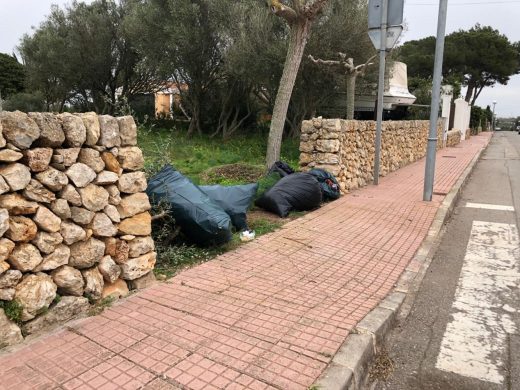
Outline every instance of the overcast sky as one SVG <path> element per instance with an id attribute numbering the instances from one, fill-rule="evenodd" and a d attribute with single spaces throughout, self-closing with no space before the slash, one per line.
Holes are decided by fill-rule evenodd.
<path id="1" fill-rule="evenodd" d="M 449 0 L 447 27 L 447 33 L 462 29 L 467 29 L 478 23 L 491 26 L 507 36 L 512 41 L 520 41 L 520 0 Z M 63 5 L 69 3 L 69 0 L 0 0 L 0 52 L 12 53 L 20 38 L 25 33 L 31 33 L 31 26 L 37 26 L 49 12 L 51 4 Z M 407 28 L 401 41 L 411 40 L 433 35 L 436 35 L 438 0 L 405 0 L 405 17 Z M 492 105 L 493 100 L 497 101 L 497 112 L 499 116 L 520 116 L 520 75 L 512 77 L 507 86 L 497 86 L 493 88 L 485 88 L 477 101 L 480 106 Z"/>

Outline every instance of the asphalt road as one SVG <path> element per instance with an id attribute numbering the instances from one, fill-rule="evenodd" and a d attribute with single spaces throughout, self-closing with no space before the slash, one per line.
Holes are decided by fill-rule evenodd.
<path id="1" fill-rule="evenodd" d="M 407 318 L 401 321 L 387 339 L 386 348 L 395 368 L 386 381 L 377 380 L 370 385 L 371 389 L 388 390 L 511 389 L 520 389 L 520 244 L 518 233 L 520 222 L 520 135 L 512 132 L 497 132 L 475 168 L 461 196 L 438 249 Z"/>

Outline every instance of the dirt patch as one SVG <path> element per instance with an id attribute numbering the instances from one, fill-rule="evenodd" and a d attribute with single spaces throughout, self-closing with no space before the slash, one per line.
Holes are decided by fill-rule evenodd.
<path id="1" fill-rule="evenodd" d="M 235 163 L 237 164 L 233 164 L 225 165 L 209 168 L 201 174 L 201 179 L 206 182 L 219 182 L 226 181 L 247 182 L 252 183 L 257 181 L 264 175 L 264 169 L 260 167 L 246 164 Z"/>
<path id="2" fill-rule="evenodd" d="M 374 363 L 370 369 L 369 378 L 371 382 L 380 381 L 386 381 L 392 373 L 395 367 L 393 361 L 390 357 L 387 351 L 383 348 L 376 356 Z"/>

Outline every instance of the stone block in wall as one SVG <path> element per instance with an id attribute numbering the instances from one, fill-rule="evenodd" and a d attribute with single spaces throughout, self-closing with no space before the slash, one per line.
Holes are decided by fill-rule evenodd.
<path id="1" fill-rule="evenodd" d="M 150 205 L 145 192 L 147 184 L 143 171 L 144 158 L 137 144 L 137 128 L 131 116 L 116 118 L 108 116 L 98 117 L 95 113 L 69 114 L 2 112 L 0 116 L 0 300 L 17 300 L 23 307 L 22 319 L 24 332 L 33 333 L 54 322 L 67 320 L 89 306 L 87 299 L 98 300 L 111 290 L 120 295 L 128 294 L 128 285 L 121 277 L 135 281 L 131 286 L 144 285 L 155 264 L 155 254 L 151 231 Z M 0 332 L 0 345 L 8 337 Z"/>

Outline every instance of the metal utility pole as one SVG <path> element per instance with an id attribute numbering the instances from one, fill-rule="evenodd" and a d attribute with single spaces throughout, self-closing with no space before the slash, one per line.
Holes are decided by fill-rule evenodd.
<path id="1" fill-rule="evenodd" d="M 383 112 L 384 82 L 385 78 L 386 58 L 387 28 L 388 6 L 388 0 L 383 0 L 381 7 L 381 36 L 379 52 L 379 71 L 378 88 L 377 111 L 376 122 L 377 120 L 376 129 L 375 150 L 374 173 L 374 183 L 375 185 L 379 184 L 380 160 L 382 126 Z"/>
<path id="2" fill-rule="evenodd" d="M 493 105 L 492 122 L 492 131 L 495 131 L 495 126 L 496 122 L 495 115 L 495 107 L 497 103 L 497 101 L 493 101 Z"/>
<path id="3" fill-rule="evenodd" d="M 442 77 L 442 67 L 443 63 L 444 47 L 446 24 L 448 0 L 440 0 L 437 33 L 435 56 L 432 93 L 430 120 L 426 161 L 423 200 L 428 201 L 432 200 L 435 171 L 435 165 L 437 138 L 437 127 L 440 98 L 440 93 Z"/>
<path id="4" fill-rule="evenodd" d="M 378 93 L 375 107 L 377 124 L 376 131 L 374 169 L 374 184 L 379 184 L 380 158 L 383 109 L 383 103 L 385 83 L 386 53 L 394 47 L 403 29 L 403 16 L 404 0 L 369 0 L 368 5 L 368 25 L 369 29 L 368 34 L 376 50 L 379 50 L 379 70 Z"/>

